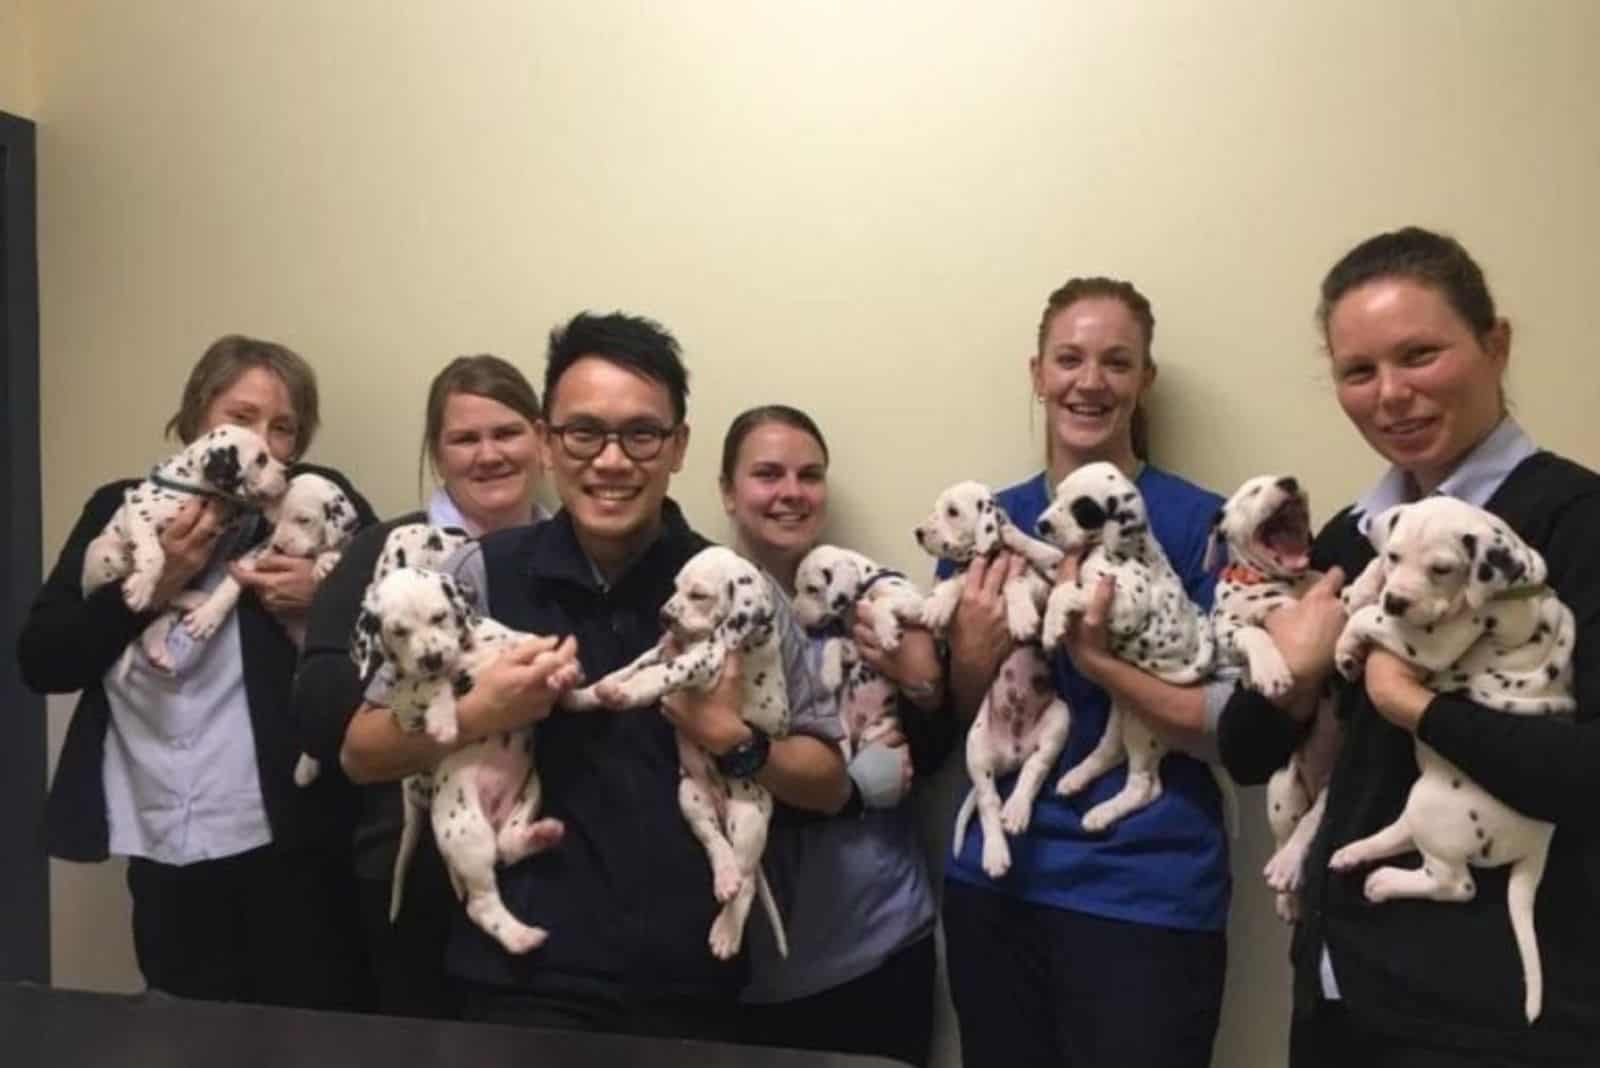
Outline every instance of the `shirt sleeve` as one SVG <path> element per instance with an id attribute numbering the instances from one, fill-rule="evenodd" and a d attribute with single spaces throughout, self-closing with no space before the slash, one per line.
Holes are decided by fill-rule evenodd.
<path id="1" fill-rule="evenodd" d="M 775 605 L 774 624 L 780 644 L 780 651 L 789 701 L 790 733 L 808 735 L 836 745 L 843 739 L 843 731 L 835 706 L 809 665 L 808 640 L 795 620 L 786 597 L 773 583 L 771 593 Z"/>

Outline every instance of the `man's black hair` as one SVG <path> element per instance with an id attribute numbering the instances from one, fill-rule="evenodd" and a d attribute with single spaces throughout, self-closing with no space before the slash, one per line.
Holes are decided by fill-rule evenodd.
<path id="1" fill-rule="evenodd" d="M 558 381 L 570 366 L 583 357 L 594 356 L 628 369 L 666 387 L 670 395 L 676 424 L 685 420 L 688 391 L 688 372 L 682 361 L 679 343 L 664 327 L 649 318 L 616 312 L 600 315 L 585 311 L 553 330 L 550 336 L 543 388 L 543 411 L 546 419 L 550 418 Z"/>

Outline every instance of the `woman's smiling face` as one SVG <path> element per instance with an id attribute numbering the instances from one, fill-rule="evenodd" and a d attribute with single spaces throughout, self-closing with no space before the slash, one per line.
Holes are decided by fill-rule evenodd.
<path id="1" fill-rule="evenodd" d="M 739 540 L 757 553 L 787 556 L 805 553 L 817 543 L 827 515 L 827 461 L 820 443 L 808 432 L 779 422 L 768 422 L 751 430 L 740 444 L 731 482 L 721 486 L 724 508 L 735 527 Z"/>

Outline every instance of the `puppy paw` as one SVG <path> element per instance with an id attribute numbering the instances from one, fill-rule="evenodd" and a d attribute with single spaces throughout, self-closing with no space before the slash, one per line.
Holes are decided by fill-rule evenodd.
<path id="1" fill-rule="evenodd" d="M 1293 676 L 1281 663 L 1277 665 L 1251 665 L 1248 684 L 1251 689 L 1270 699 L 1280 697 L 1288 693 L 1293 685 Z"/>
<path id="2" fill-rule="evenodd" d="M 424 727 L 429 737 L 441 744 L 452 744 L 458 738 L 459 730 L 453 703 L 447 709 L 431 705 L 424 716 Z"/>
<path id="3" fill-rule="evenodd" d="M 576 689 L 571 689 L 561 695 L 559 702 L 562 707 L 573 710 L 585 711 L 597 709 L 602 707 L 602 703 L 596 694 L 593 686 Z"/>
<path id="4" fill-rule="evenodd" d="M 341 556 L 339 552 L 328 552 L 319 555 L 314 562 L 312 573 L 314 580 L 320 583 L 334 570 Z"/>
<path id="5" fill-rule="evenodd" d="M 736 863 L 730 859 L 726 862 L 716 864 L 713 873 L 713 884 L 714 896 L 719 903 L 725 904 L 735 898 L 743 887 L 744 877 Z"/>
<path id="6" fill-rule="evenodd" d="M 1011 864 L 1011 858 L 1008 845 L 1003 836 L 985 836 L 983 844 L 982 859 L 983 870 L 992 878 L 999 879 L 1008 872 Z"/>
<path id="7" fill-rule="evenodd" d="M 1022 643 L 1032 641 L 1039 631 L 1041 621 L 1038 612 L 1035 610 L 1030 612 L 1017 611 L 1008 614 L 1007 624 L 1010 635 L 1015 642 Z"/>
<path id="8" fill-rule="evenodd" d="M 293 773 L 293 779 L 297 786 L 304 787 L 311 785 L 320 776 L 320 762 L 306 754 L 301 754 L 296 763 Z"/>
<path id="9" fill-rule="evenodd" d="M 1290 894 L 1298 890 L 1301 883 L 1304 860 L 1304 849 L 1292 841 L 1276 851 L 1263 870 L 1263 875 L 1269 886 L 1280 894 Z"/>
<path id="10" fill-rule="evenodd" d="M 1364 884 L 1364 895 L 1369 902 L 1382 903 L 1396 896 L 1403 885 L 1414 881 L 1413 874 L 1394 867 L 1383 867 L 1370 872 Z"/>
<path id="11" fill-rule="evenodd" d="M 158 576 L 147 570 L 132 573 L 124 581 L 122 589 L 124 602 L 131 612 L 142 613 L 150 608 Z"/>
<path id="12" fill-rule="evenodd" d="M 520 925 L 509 928 L 503 927 L 498 931 L 491 932 L 507 952 L 513 955 L 524 955 L 542 946 L 548 940 L 548 932 L 543 928 Z"/>
<path id="13" fill-rule="evenodd" d="M 215 633 L 226 617 L 226 613 L 201 607 L 183 616 L 182 623 L 185 630 L 197 641 L 205 641 Z"/>
<path id="14" fill-rule="evenodd" d="M 1082 818 L 1081 825 L 1086 832 L 1093 834 L 1101 833 L 1109 828 L 1119 819 L 1121 814 L 1108 801 L 1090 809 Z"/>
<path id="15" fill-rule="evenodd" d="M 1020 835 L 1027 831 L 1031 821 L 1031 800 L 1022 799 L 1015 792 L 1004 802 L 1001 812 L 1001 824 L 1007 835 Z"/>
<path id="16" fill-rule="evenodd" d="M 1345 872 L 1352 870 L 1365 862 L 1364 852 L 1356 843 L 1341 848 L 1332 854 L 1328 863 L 1330 870 Z"/>
<path id="17" fill-rule="evenodd" d="M 497 836 L 497 857 L 502 864 L 509 864 L 544 851 L 560 843 L 564 835 L 564 824 L 559 819 L 547 818 L 534 820 L 530 823 L 524 823 L 518 818 L 514 818 L 501 828 Z"/>
<path id="18" fill-rule="evenodd" d="M 708 942 L 712 954 L 719 960 L 728 960 L 736 956 L 742 943 L 742 923 L 733 915 L 737 910 L 725 907 L 717 916 L 711 927 Z"/>
<path id="19" fill-rule="evenodd" d="M 1081 792 L 1090 782 L 1090 776 L 1079 768 L 1074 767 L 1067 772 L 1058 780 L 1055 791 L 1059 796 L 1068 797 Z"/>

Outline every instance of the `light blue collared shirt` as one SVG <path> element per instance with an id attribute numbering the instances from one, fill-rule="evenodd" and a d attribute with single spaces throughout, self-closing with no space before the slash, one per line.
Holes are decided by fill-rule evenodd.
<path id="1" fill-rule="evenodd" d="M 1482 508 L 1514 469 L 1538 450 L 1513 417 L 1504 417 L 1491 433 L 1470 452 L 1432 494 L 1453 497 Z M 1397 467 L 1392 467 L 1371 490 L 1355 503 L 1358 529 L 1366 536 L 1372 520 L 1386 509 L 1418 499 L 1412 479 Z"/>
<path id="2" fill-rule="evenodd" d="M 269 843 L 272 838 L 262 795 L 244 676 L 238 620 L 235 610 L 206 642 L 197 643 L 176 623 L 167 645 L 177 664 L 171 676 L 152 666 L 137 639 L 131 645 L 126 673 L 121 659 L 105 674 L 104 685 L 110 710 L 103 768 L 111 853 L 179 866 L 237 855 Z M 208 571 L 199 588 L 210 590 L 222 579 L 224 565 L 218 561 Z"/>

